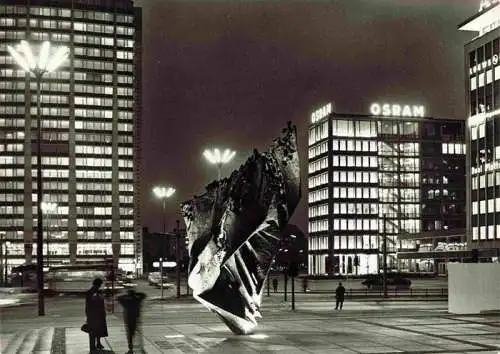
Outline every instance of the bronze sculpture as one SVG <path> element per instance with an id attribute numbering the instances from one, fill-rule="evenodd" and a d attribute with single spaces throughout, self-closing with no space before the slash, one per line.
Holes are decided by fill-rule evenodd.
<path id="1" fill-rule="evenodd" d="M 184 203 L 182 208 L 187 230 L 190 260 L 188 284 L 193 290 L 193 297 L 218 315 L 235 334 L 249 334 L 257 327 L 257 319 L 261 317 L 260 311 L 261 299 L 265 281 L 274 258 L 279 248 L 281 232 L 288 222 L 300 199 L 300 180 L 296 128 L 289 122 L 279 138 L 275 139 L 267 152 L 254 151 L 253 155 L 237 170 L 232 173 L 230 177 L 213 182 L 207 186 L 204 194 Z"/>

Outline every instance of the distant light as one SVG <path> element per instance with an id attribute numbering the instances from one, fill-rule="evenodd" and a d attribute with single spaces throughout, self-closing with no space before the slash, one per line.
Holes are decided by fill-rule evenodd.
<path id="1" fill-rule="evenodd" d="M 38 64 L 38 68 L 45 71 L 49 56 L 50 45 L 50 42 L 46 41 L 45 40 L 42 44 L 40 51 Z"/>
<path id="2" fill-rule="evenodd" d="M 269 338 L 269 336 L 265 334 L 259 333 L 260 334 L 255 334 L 249 335 L 250 338 L 255 339 L 264 339 Z"/>
<path id="3" fill-rule="evenodd" d="M 176 190 L 174 189 L 176 188 L 168 187 L 169 188 L 163 187 L 154 187 L 153 192 L 156 196 L 158 199 L 168 198 L 174 194 Z"/>
<path id="4" fill-rule="evenodd" d="M 171 339 L 174 338 L 181 338 L 186 337 L 182 334 L 178 334 L 174 335 L 165 335 L 165 338 Z"/>
<path id="5" fill-rule="evenodd" d="M 217 165 L 221 165 L 226 164 L 231 161 L 234 157 L 236 153 L 235 151 L 229 149 L 225 149 L 223 153 L 217 147 L 212 150 L 207 149 L 203 152 L 203 156 L 211 163 Z"/>
<path id="6" fill-rule="evenodd" d="M 40 76 L 47 72 L 51 72 L 57 69 L 68 57 L 70 51 L 68 47 L 62 46 L 57 49 L 56 53 L 51 56 L 50 54 L 51 46 L 50 42 L 44 41 L 40 47 L 38 61 L 35 58 L 28 42 L 23 39 L 16 49 L 7 45 L 7 49 L 18 65 L 22 67 L 22 69 L 35 75 Z"/>

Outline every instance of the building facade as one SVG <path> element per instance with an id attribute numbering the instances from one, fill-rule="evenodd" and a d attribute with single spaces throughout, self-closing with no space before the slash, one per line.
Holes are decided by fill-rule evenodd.
<path id="1" fill-rule="evenodd" d="M 370 108 L 370 114 L 364 115 L 335 113 L 331 103 L 312 113 L 312 123 L 309 129 L 308 212 L 309 221 L 308 262 L 309 274 L 377 274 L 382 268 L 385 242 L 388 269 L 411 272 L 437 271 L 437 260 L 418 256 L 423 252 L 464 248 L 465 214 L 465 178 L 464 123 L 460 121 L 425 117 L 423 106 L 406 106 L 374 103 Z M 424 232 L 431 237 L 422 238 Z"/>
<path id="2" fill-rule="evenodd" d="M 141 11 L 133 5 L 132 0 L 3 0 L 0 4 L 0 227 L 8 257 L 8 268 L 19 264 L 36 262 L 37 213 L 36 178 L 36 82 L 18 67 L 7 51 L 7 45 L 15 46 L 25 39 L 34 48 L 35 56 L 42 41 L 50 41 L 54 47 L 64 45 L 70 48 L 69 59 L 56 71 L 43 76 L 41 90 L 42 138 L 41 142 L 43 201 L 58 204 L 52 212 L 44 214 L 44 254 L 50 264 L 101 261 L 112 255 L 119 267 L 127 271 L 138 271 L 142 268 L 140 215 L 138 211 L 140 166 L 141 76 Z"/>
<path id="3" fill-rule="evenodd" d="M 479 251 L 479 258 L 498 258 L 500 246 L 500 1 L 482 1 L 479 12 L 458 26 L 460 30 L 475 32 L 475 37 L 465 45 L 465 63 L 467 123 L 466 139 L 468 146 L 467 153 L 467 202 L 468 208 L 467 217 L 468 241 L 470 249 Z"/>

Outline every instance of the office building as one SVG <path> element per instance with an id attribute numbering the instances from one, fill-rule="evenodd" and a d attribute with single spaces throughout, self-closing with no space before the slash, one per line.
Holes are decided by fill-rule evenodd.
<path id="1" fill-rule="evenodd" d="M 44 256 L 50 264 L 102 261 L 107 256 L 113 256 L 119 267 L 127 271 L 136 271 L 142 265 L 141 252 L 141 233 L 138 189 L 140 165 L 139 142 L 141 114 L 140 88 L 141 82 L 141 11 L 133 5 L 132 0 L 3 0 L 0 4 L 0 228 L 7 251 L 8 268 L 19 264 L 36 262 L 37 212 L 36 135 L 36 82 L 17 65 L 7 50 L 7 45 L 15 47 L 23 40 L 29 42 L 37 56 L 42 41 L 50 41 L 54 47 L 64 45 L 70 48 L 69 58 L 57 71 L 45 75 L 42 80 L 41 110 L 42 120 L 42 164 L 43 202 L 58 203 L 52 212 L 44 214 Z"/>
<path id="2" fill-rule="evenodd" d="M 385 239 L 388 269 L 409 272 L 438 272 L 438 265 L 447 259 L 449 251 L 460 251 L 464 250 L 465 214 L 465 175 L 464 121 L 425 117 L 425 107 L 394 104 L 371 104 L 369 114 L 344 114 L 334 112 L 334 106 L 330 103 L 313 112 L 311 117 L 312 123 L 309 129 L 308 178 L 308 208 L 309 216 L 308 264 L 309 274 L 371 274 L 380 272 L 383 263 L 384 245 Z M 434 254 L 430 259 L 429 252 Z M 461 256 L 453 254 L 453 258 Z"/>
<path id="3" fill-rule="evenodd" d="M 487 259 L 494 258 L 498 259 L 500 246 L 500 59 L 500 1 L 481 1 L 480 11 L 460 25 L 459 29 L 463 31 L 472 31 L 475 36 L 465 46 L 465 69 L 467 121 L 466 125 L 467 159 L 467 224 L 469 248 L 476 251 L 476 257 Z"/>

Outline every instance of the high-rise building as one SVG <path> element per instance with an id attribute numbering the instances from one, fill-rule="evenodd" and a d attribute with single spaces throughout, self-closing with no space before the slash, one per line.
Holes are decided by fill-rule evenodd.
<path id="1" fill-rule="evenodd" d="M 464 121 L 426 117 L 423 106 L 373 103 L 370 108 L 370 114 L 344 114 L 334 112 L 333 104 L 329 103 L 311 114 L 312 123 L 309 129 L 308 184 L 309 225 L 308 264 L 309 274 L 368 274 L 380 272 L 383 262 L 383 255 L 387 253 L 388 269 L 410 272 L 446 272 L 437 268 L 447 260 L 463 257 L 460 252 L 465 251 L 465 192 L 464 188 L 465 174 Z"/>
<path id="2" fill-rule="evenodd" d="M 467 217 L 468 241 L 470 249 L 478 251 L 479 257 L 491 258 L 499 256 L 498 251 L 500 247 L 500 1 L 491 0 L 487 1 L 482 0 L 479 12 L 458 26 L 460 30 L 475 32 L 475 37 L 465 45 L 465 69 L 467 121 L 466 127 L 467 157 Z"/>
<path id="3" fill-rule="evenodd" d="M 48 260 L 50 264 L 98 261 L 113 256 L 121 269 L 135 272 L 137 267 L 142 268 L 139 194 L 141 98 L 141 11 L 128 0 L 3 0 L 0 3 L 0 228 L 7 254 L 8 268 L 25 263 L 36 262 L 37 217 L 36 82 L 17 65 L 7 50 L 8 45 L 15 47 L 23 40 L 29 42 L 36 54 L 43 41 L 50 41 L 54 47 L 64 45 L 70 48 L 69 59 L 55 72 L 46 74 L 42 79 L 41 111 L 43 132 L 41 141 L 43 201 L 58 204 L 50 214 L 44 213 L 44 255 L 49 254 Z"/>

